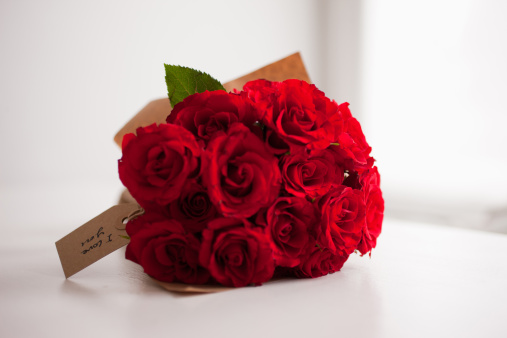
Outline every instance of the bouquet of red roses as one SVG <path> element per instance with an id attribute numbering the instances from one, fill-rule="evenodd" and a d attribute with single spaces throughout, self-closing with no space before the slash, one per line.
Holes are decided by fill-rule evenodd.
<path id="1" fill-rule="evenodd" d="M 314 85 L 298 80 L 275 82 L 260 80 L 248 82 L 241 91 L 226 92 L 220 84 L 208 75 L 186 68 L 166 65 L 166 80 L 173 109 L 165 123 L 138 128 L 135 134 L 124 135 L 122 146 L 123 157 L 119 160 L 120 179 L 136 200 L 145 210 L 145 214 L 127 223 L 127 232 L 130 238 L 125 257 L 142 266 L 147 274 L 160 281 L 194 284 L 219 284 L 237 287 L 266 282 L 275 276 L 318 277 L 340 270 L 351 253 L 358 251 L 363 255 L 372 250 L 381 231 L 384 206 L 378 172 L 359 123 L 351 114 L 347 103 L 339 104 L 328 98 Z"/>

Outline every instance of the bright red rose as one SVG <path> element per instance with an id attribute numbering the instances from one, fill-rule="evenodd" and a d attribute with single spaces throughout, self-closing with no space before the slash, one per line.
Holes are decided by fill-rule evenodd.
<path id="1" fill-rule="evenodd" d="M 192 284 L 203 284 L 207 282 L 210 276 L 207 270 L 199 264 L 199 259 L 200 242 L 191 234 L 187 234 L 179 222 L 167 219 L 155 220 L 155 218 L 145 214 L 132 221 L 127 222 L 126 229 L 131 238 L 126 250 L 126 258 L 141 265 L 144 269 L 145 273 L 160 281 L 169 282 L 177 281 Z"/>
<path id="2" fill-rule="evenodd" d="M 228 93 L 219 89 L 218 91 L 206 91 L 201 93 L 197 93 L 189 96 L 175 106 L 171 113 L 167 118 L 167 123 L 181 125 L 198 137 L 206 142 L 218 131 L 227 131 L 232 123 L 241 122 L 251 129 L 258 118 L 258 114 L 252 102 L 248 98 L 245 93 Z"/>
<path id="3" fill-rule="evenodd" d="M 336 139 L 337 147 L 333 147 L 333 150 L 337 152 L 343 158 L 344 162 L 350 162 L 346 166 L 351 169 L 358 170 L 364 170 L 372 167 L 374 160 L 370 155 L 371 149 L 366 140 L 359 123 L 356 119 L 351 116 L 348 103 L 343 103 L 339 105 L 340 116 L 344 117 L 344 127 L 342 131 Z"/>
<path id="4" fill-rule="evenodd" d="M 301 147 L 305 147 L 310 150 L 327 148 L 336 138 L 342 127 L 337 104 L 326 97 L 324 93 L 315 86 L 299 80 L 288 80 L 281 82 L 272 82 L 264 80 L 257 80 L 246 83 L 243 89 L 258 106 L 259 111 L 264 112 L 261 122 L 277 133 L 290 147 L 292 152 Z"/>
<path id="5" fill-rule="evenodd" d="M 199 259 L 202 265 L 206 267 L 214 278 L 220 283 L 227 286 L 241 287 L 251 284 L 259 285 L 270 280 L 273 275 L 275 267 L 270 245 L 265 235 L 261 232 L 256 230 L 245 220 L 230 218 L 220 218 L 212 221 L 208 224 L 208 228 L 203 231 L 203 241 Z"/>
<path id="6" fill-rule="evenodd" d="M 366 221 L 364 226 L 361 240 L 358 246 L 358 249 L 363 255 L 375 248 L 377 239 L 381 232 L 384 212 L 384 201 L 382 196 L 382 192 L 380 188 L 380 176 L 376 167 L 373 168 L 364 173 L 361 180 L 363 187 L 364 196 L 366 203 Z"/>
<path id="7" fill-rule="evenodd" d="M 275 202 L 267 211 L 265 232 L 271 244 L 275 261 L 278 266 L 292 267 L 300 264 L 300 257 L 304 252 L 310 239 L 309 228 L 319 223 L 317 211 L 313 205 L 304 198 L 292 197 L 280 197 Z"/>
<path id="8" fill-rule="evenodd" d="M 203 156 L 203 180 L 211 200 L 222 214 L 227 217 L 245 218 L 254 215 L 259 209 L 270 205 L 279 194 L 281 180 L 277 158 L 268 151 L 262 141 L 242 124 L 236 123 L 231 125 L 227 133 L 221 132 L 210 142 Z"/>
<path id="9" fill-rule="evenodd" d="M 155 124 L 137 129 L 137 136 L 128 133 L 123 139 L 122 147 L 123 155 L 118 164 L 120 178 L 122 182 L 139 204 L 146 209 L 170 203 L 178 198 L 187 179 L 198 175 L 200 168 L 200 158 L 201 150 L 194 136 L 184 128 L 176 125 L 162 124 L 158 126 Z"/>
<path id="10" fill-rule="evenodd" d="M 276 100 L 279 82 L 274 82 L 262 79 L 250 81 L 245 84 L 242 91 L 246 92 L 248 97 L 254 102 L 258 109 L 257 110 L 259 113 L 259 121 L 262 121 L 266 119 L 265 114 L 273 110 L 273 105 Z"/>
<path id="11" fill-rule="evenodd" d="M 311 248 L 301 260 L 301 263 L 296 267 L 294 272 L 297 277 L 302 278 L 317 278 L 340 270 L 347 259 L 348 259 L 349 255 L 334 254 L 329 249 L 320 247 L 318 245 Z"/>
<path id="12" fill-rule="evenodd" d="M 280 162 L 283 184 L 286 191 L 298 197 L 308 197 L 312 199 L 326 194 L 332 187 L 336 187 L 342 184 L 344 177 L 344 171 L 338 163 L 336 153 L 327 149 L 325 150 L 316 152 L 309 156 L 303 152 L 283 156 Z"/>
<path id="13" fill-rule="evenodd" d="M 346 255 L 352 253 L 357 247 L 360 240 L 365 219 L 365 204 L 362 192 L 345 186 L 341 186 L 331 190 L 328 193 L 318 200 L 318 205 L 321 212 L 322 226 L 322 237 L 318 240 L 335 253 Z"/>
<path id="14" fill-rule="evenodd" d="M 163 208 L 162 212 L 166 217 L 178 220 L 184 226 L 185 230 L 196 233 L 203 230 L 208 222 L 216 217 L 218 211 L 210 200 L 206 189 L 201 185 L 193 181 L 188 181 L 186 185 L 183 188 L 180 197 Z"/>

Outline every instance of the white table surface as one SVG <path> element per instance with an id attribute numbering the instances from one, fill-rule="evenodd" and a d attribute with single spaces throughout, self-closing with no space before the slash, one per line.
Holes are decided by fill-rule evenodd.
<path id="1" fill-rule="evenodd" d="M 63 275 L 54 242 L 80 224 L 76 224 L 67 229 L 46 227 L 40 228 L 11 227 L 5 224 L 6 235 L 0 237 L 0 337 L 294 337 L 507 337 L 507 235 L 497 234 L 385 219 L 383 234 L 371 258 L 353 255 L 340 272 L 313 280 L 286 280 L 214 294 L 188 295 L 173 293 L 164 290 L 144 275 L 140 267 L 123 258 L 124 250 L 117 251 L 67 280 Z"/>

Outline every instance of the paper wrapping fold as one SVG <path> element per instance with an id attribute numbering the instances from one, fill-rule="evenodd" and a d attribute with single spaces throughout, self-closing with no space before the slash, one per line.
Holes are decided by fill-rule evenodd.
<path id="1" fill-rule="evenodd" d="M 243 85 L 249 81 L 259 79 L 264 79 L 272 81 L 282 81 L 288 79 L 297 79 L 311 82 L 299 52 L 289 56 L 232 81 L 223 84 L 227 91 L 231 91 L 234 89 L 242 90 Z M 152 101 L 133 117 L 114 137 L 115 142 L 121 147 L 121 143 L 124 135 L 128 133 L 134 133 L 138 127 L 145 126 L 155 123 L 164 123 L 171 111 L 171 107 L 168 98 L 165 98 Z M 232 289 L 227 287 L 214 285 L 193 285 L 177 283 L 168 283 L 155 281 L 161 286 L 167 290 L 175 292 L 202 293 L 211 293 L 229 290 Z M 122 194 L 120 199 L 120 203 L 130 203 L 135 201 L 126 189 Z"/>
<path id="2" fill-rule="evenodd" d="M 225 291 L 233 289 L 233 288 L 223 286 L 219 285 L 197 285 L 178 283 L 168 283 L 160 281 L 154 279 L 155 282 L 165 289 L 169 291 L 175 292 L 196 293 L 213 293 Z"/>

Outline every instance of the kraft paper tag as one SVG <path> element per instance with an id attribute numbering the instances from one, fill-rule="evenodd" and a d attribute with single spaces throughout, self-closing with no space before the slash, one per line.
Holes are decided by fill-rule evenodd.
<path id="1" fill-rule="evenodd" d="M 66 279 L 104 257 L 129 243 L 125 227 L 125 223 L 145 212 L 136 202 L 114 206 L 104 212 L 81 226 L 55 243 Z"/>

